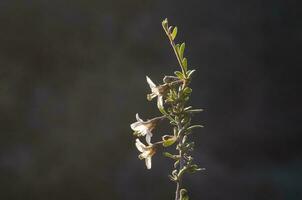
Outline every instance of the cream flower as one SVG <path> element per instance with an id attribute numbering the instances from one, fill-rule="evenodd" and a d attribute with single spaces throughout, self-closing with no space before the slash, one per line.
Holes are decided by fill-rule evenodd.
<path id="1" fill-rule="evenodd" d="M 151 79 L 147 76 L 146 75 L 146 79 L 148 83 L 151 90 L 151 94 L 149 94 L 147 95 L 147 99 L 150 101 L 157 96 L 158 97 L 157 100 L 158 107 L 162 108 L 163 106 L 163 97 L 167 91 L 169 87 L 169 85 L 167 84 L 160 85 L 156 86 Z"/>
<path id="2" fill-rule="evenodd" d="M 142 143 L 139 139 L 136 139 L 136 143 L 135 144 L 137 148 L 141 153 L 138 157 L 139 157 L 140 161 L 141 160 L 145 159 L 145 162 L 147 169 L 151 169 L 152 164 L 151 160 L 152 162 L 152 156 L 156 153 L 156 149 L 154 145 L 151 144 L 147 146 Z"/>
<path id="3" fill-rule="evenodd" d="M 149 144 L 151 144 L 151 138 L 153 135 L 151 131 L 155 128 L 158 121 L 159 120 L 165 118 L 163 117 L 158 117 L 145 121 L 143 121 L 139 116 L 137 112 L 136 116 L 137 122 L 132 123 L 130 126 L 132 130 L 136 132 L 138 136 L 146 136 L 146 142 Z"/>

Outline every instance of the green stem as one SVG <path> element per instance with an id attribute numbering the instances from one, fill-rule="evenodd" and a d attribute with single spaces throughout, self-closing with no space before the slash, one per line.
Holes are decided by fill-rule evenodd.
<path id="1" fill-rule="evenodd" d="M 167 36 L 168 36 L 169 40 L 175 54 L 179 64 L 181 68 L 183 74 L 186 79 L 187 77 L 187 75 L 184 69 L 182 61 L 178 52 L 176 48 L 176 46 L 173 39 L 172 38 L 169 32 L 164 28 L 165 31 Z"/>
<path id="2" fill-rule="evenodd" d="M 175 200 L 180 200 L 180 192 L 182 184 L 182 173 L 179 177 L 178 175 L 178 179 L 176 183 L 177 185 L 176 184 L 176 189 Z M 179 135 L 178 138 L 179 136 L 178 144 L 179 146 L 183 144 L 182 142 L 183 140 L 183 136 L 181 132 L 181 131 L 183 128 L 181 123 L 181 119 L 180 118 L 177 122 L 177 127 Z M 179 165 L 179 171 L 181 171 L 183 169 L 184 165 L 184 160 L 183 153 L 180 147 L 179 149 L 179 158 L 180 156 Z"/>
<path id="3" fill-rule="evenodd" d="M 180 187 L 181 183 L 179 182 L 177 182 L 176 191 L 175 196 L 175 200 L 180 200 L 180 189 L 181 185 Z"/>

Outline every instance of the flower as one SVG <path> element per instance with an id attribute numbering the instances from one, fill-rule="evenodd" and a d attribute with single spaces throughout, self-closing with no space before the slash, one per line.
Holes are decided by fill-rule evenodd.
<path id="1" fill-rule="evenodd" d="M 151 138 L 153 135 L 151 131 L 155 128 L 158 121 L 159 120 L 165 118 L 162 116 L 163 117 L 158 117 L 145 121 L 143 121 L 139 116 L 137 112 L 136 116 L 137 122 L 132 123 L 130 126 L 133 131 L 139 136 L 146 136 L 146 142 L 149 144 L 151 144 Z"/>
<path id="2" fill-rule="evenodd" d="M 147 146 L 142 143 L 139 139 L 136 139 L 136 143 L 135 144 L 137 148 L 137 149 L 142 153 L 137 157 L 141 160 L 145 159 L 145 162 L 147 169 L 151 169 L 151 165 L 152 157 L 156 152 L 156 150 L 155 145 L 150 144 L 150 145 Z"/>
<path id="3" fill-rule="evenodd" d="M 156 86 L 151 79 L 147 76 L 146 77 L 147 81 L 151 90 L 151 94 L 149 94 L 147 95 L 147 99 L 150 101 L 155 97 L 157 96 L 158 98 L 157 99 L 157 103 L 159 108 L 163 108 L 163 97 L 164 95 L 167 91 L 169 87 L 169 85 L 167 84 L 160 85 Z"/>

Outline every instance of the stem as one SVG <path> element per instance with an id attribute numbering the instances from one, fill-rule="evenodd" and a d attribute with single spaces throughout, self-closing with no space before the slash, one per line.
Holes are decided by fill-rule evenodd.
<path id="1" fill-rule="evenodd" d="M 172 36 L 169 37 L 170 43 L 171 45 L 177 58 L 177 59 L 182 70 L 182 72 L 186 79 L 186 73 L 185 73 L 183 65 L 177 50 L 176 51 L 176 46 L 174 42 L 171 37 Z"/>
<path id="2" fill-rule="evenodd" d="M 185 78 L 187 78 L 187 74 L 185 72 L 182 61 L 181 60 L 180 56 L 176 48 L 176 46 L 173 39 L 172 38 L 169 32 L 169 31 L 164 28 L 165 31 L 167 36 L 168 36 L 168 38 L 173 49 L 179 64 L 182 70 L 182 72 Z"/>
<path id="3" fill-rule="evenodd" d="M 176 184 L 175 200 L 180 200 L 180 191 L 182 184 L 182 176 L 183 175 L 179 176 L 177 181 L 176 183 L 177 185 Z M 177 128 L 180 135 L 179 136 L 179 140 L 178 144 L 182 146 L 183 136 L 180 131 L 183 128 L 181 123 L 180 118 L 177 122 Z M 179 155 L 180 159 L 179 164 L 179 171 L 183 168 L 184 162 L 183 154 L 180 148 L 179 150 Z"/>
<path id="4" fill-rule="evenodd" d="M 182 176 L 180 176 L 176 184 L 177 184 L 176 187 L 176 189 L 175 200 L 180 200 L 180 192 L 182 184 Z M 182 154 L 180 150 L 181 159 L 180 157 L 180 165 L 179 169 L 182 169 L 183 165 L 183 158 L 181 154 Z"/>
<path id="5" fill-rule="evenodd" d="M 172 27 L 170 28 L 169 28 L 167 19 L 165 19 L 162 23 L 163 28 L 167 36 L 175 54 L 178 62 L 181 68 L 183 77 L 178 81 L 183 83 L 179 87 L 178 95 L 178 99 L 181 102 L 177 102 L 177 106 L 172 104 L 172 109 L 176 108 L 176 109 L 180 108 L 183 110 L 177 114 L 176 114 L 174 119 L 169 118 L 172 122 L 176 123 L 175 129 L 177 130 L 178 149 L 179 153 L 178 155 L 179 159 L 179 165 L 177 177 L 172 180 L 176 180 L 175 200 L 180 200 L 181 196 L 180 193 L 182 185 L 182 177 L 185 172 L 186 172 L 188 163 L 183 154 L 187 154 L 187 149 L 183 148 L 183 145 L 186 144 L 184 139 L 185 130 L 183 130 L 186 125 L 187 121 L 182 123 L 182 114 L 186 100 L 183 98 L 179 96 L 180 92 L 180 90 L 183 91 L 190 81 L 187 74 L 187 70 L 184 66 L 183 62 L 183 55 L 180 55 L 178 46 L 176 45 L 174 41 L 175 35 L 173 36 L 174 38 L 172 38 L 171 31 Z M 173 170 L 172 174 L 175 178 L 175 175 Z M 173 82 L 169 84 L 172 86 L 174 82 Z"/>
<path id="6" fill-rule="evenodd" d="M 180 200 L 180 184 L 178 181 L 177 183 L 175 195 L 175 200 Z"/>

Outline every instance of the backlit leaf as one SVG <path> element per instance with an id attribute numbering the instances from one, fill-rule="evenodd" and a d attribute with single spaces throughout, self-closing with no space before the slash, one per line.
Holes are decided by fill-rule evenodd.
<path id="1" fill-rule="evenodd" d="M 172 40 L 174 40 L 176 36 L 178 31 L 177 27 L 174 27 L 173 32 L 171 34 Z"/>

